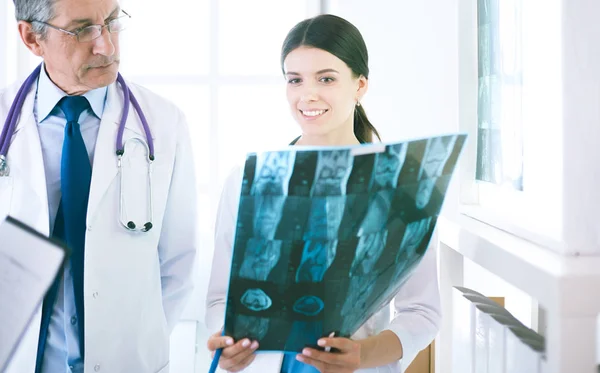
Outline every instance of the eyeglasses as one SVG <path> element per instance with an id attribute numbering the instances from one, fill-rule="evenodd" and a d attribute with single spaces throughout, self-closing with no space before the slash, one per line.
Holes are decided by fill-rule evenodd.
<path id="1" fill-rule="evenodd" d="M 35 20 L 31 21 L 43 24 L 54 29 L 75 37 L 78 42 L 89 42 L 101 37 L 103 29 L 105 26 L 110 33 L 117 33 L 123 31 L 131 18 L 129 14 L 122 10 L 123 15 L 113 19 L 102 25 L 90 25 L 73 31 L 69 31 L 55 26 L 45 22 Z"/>

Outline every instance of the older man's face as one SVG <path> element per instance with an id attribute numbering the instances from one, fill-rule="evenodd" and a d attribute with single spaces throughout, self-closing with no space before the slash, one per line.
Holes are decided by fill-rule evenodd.
<path id="1" fill-rule="evenodd" d="M 78 42 L 77 38 L 55 29 L 48 28 L 46 39 L 39 41 L 42 49 L 42 54 L 48 74 L 54 83 L 69 94 L 79 94 L 111 84 L 116 80 L 119 64 L 119 44 L 118 33 L 109 33 L 105 27 L 101 36 L 93 41 L 85 42 Z M 117 0 L 56 0 L 55 7 L 55 17 L 49 23 L 57 27 L 74 32 L 87 26 L 95 24 L 104 24 L 122 15 Z"/>

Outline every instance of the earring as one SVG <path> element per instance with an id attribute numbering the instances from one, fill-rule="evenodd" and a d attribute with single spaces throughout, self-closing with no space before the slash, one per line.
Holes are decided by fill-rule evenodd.
<path id="1" fill-rule="evenodd" d="M 357 100 L 356 106 L 358 107 L 362 106 L 361 105 L 360 101 Z"/>

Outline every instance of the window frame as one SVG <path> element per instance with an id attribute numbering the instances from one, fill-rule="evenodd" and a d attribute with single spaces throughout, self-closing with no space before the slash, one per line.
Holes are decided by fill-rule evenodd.
<path id="1" fill-rule="evenodd" d="M 565 252 L 565 245 L 563 237 L 563 211 L 562 174 L 555 168 L 544 167 L 541 156 L 532 154 L 541 153 L 550 157 L 560 165 L 563 157 L 560 141 L 563 129 L 561 119 L 561 115 L 557 115 L 556 124 L 550 128 L 558 152 L 551 154 L 549 145 L 544 143 L 547 139 L 534 131 L 540 129 L 539 123 L 523 118 L 523 126 L 531 126 L 524 129 L 523 147 L 524 151 L 524 191 L 518 191 L 508 187 L 482 182 L 476 180 L 478 120 L 477 116 L 478 74 L 478 55 L 477 0 L 459 2 L 458 14 L 459 80 L 459 131 L 469 133 L 469 139 L 463 152 L 463 159 L 459 168 L 460 200 L 459 213 L 465 215 L 532 242 L 543 245 L 554 251 Z M 551 54 L 561 50 L 559 46 L 554 51 L 546 45 L 543 53 Z M 553 88 L 558 88 L 556 98 L 560 98 L 561 82 L 559 78 Z M 560 19 L 560 9 L 555 9 L 554 18 L 549 23 Z M 560 68 L 560 64 L 549 67 L 555 69 Z M 549 187 L 543 189 L 544 179 Z M 558 114 L 562 113 L 559 100 Z M 560 38 L 560 28 L 556 30 Z M 526 48 L 524 40 L 524 54 Z"/>

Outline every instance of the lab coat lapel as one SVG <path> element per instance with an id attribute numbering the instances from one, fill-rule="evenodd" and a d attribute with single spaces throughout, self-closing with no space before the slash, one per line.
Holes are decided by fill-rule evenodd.
<path id="1" fill-rule="evenodd" d="M 31 226 L 45 235 L 49 235 L 49 219 L 47 191 L 44 164 L 38 128 L 33 111 L 36 90 L 34 86 L 28 94 L 22 108 L 15 132 L 11 139 L 11 144 L 8 152 L 7 159 L 14 181 L 14 189 L 10 212 L 12 216 Z"/>
<path id="2" fill-rule="evenodd" d="M 109 187 L 115 179 L 118 171 L 117 167 L 116 146 L 116 142 L 118 127 L 122 113 L 123 107 L 123 102 L 122 93 L 117 87 L 117 83 L 113 83 L 108 88 L 105 108 L 102 117 L 99 129 L 94 155 L 90 193 L 88 205 L 87 218 L 88 225 L 93 223 L 94 215 L 104 195 Z"/>

